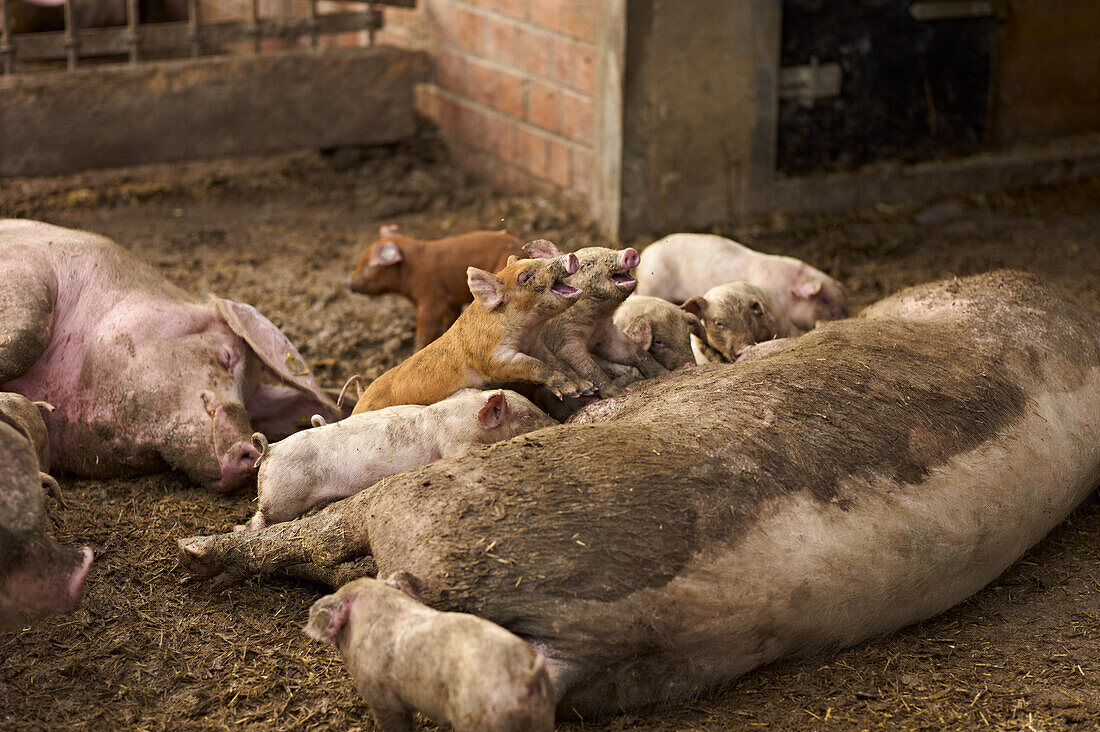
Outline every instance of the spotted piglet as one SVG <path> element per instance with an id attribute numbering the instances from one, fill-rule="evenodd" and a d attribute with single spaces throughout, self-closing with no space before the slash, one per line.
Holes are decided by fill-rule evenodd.
<path id="1" fill-rule="evenodd" d="M 382 732 L 414 731 L 413 712 L 421 712 L 438 722 L 450 724 L 456 731 L 477 730 L 536 732 L 553 730 L 555 697 L 544 657 L 521 639 L 497 625 L 474 615 L 436 611 L 419 602 L 419 582 L 407 572 L 395 572 L 385 581 L 368 578 L 356 580 L 314 603 L 304 632 L 315 640 L 336 644 L 358 688 Z"/>

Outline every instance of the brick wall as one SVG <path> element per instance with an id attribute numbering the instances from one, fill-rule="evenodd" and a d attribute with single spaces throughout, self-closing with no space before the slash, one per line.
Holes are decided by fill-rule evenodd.
<path id="1" fill-rule="evenodd" d="M 486 178 L 503 191 L 517 192 L 550 187 L 577 199 L 587 199 L 593 190 L 595 126 L 593 98 L 596 82 L 597 3 L 586 0 L 420 0 L 416 10 L 385 8 L 385 27 L 379 37 L 382 42 L 428 50 L 437 61 L 435 82 L 420 91 L 420 112 L 435 120 L 461 166 Z"/>

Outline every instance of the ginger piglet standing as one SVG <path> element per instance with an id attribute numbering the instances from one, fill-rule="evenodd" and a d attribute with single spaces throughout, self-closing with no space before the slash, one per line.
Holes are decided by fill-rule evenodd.
<path id="1" fill-rule="evenodd" d="M 380 227 L 380 238 L 365 251 L 347 284 L 353 292 L 369 295 L 396 293 L 412 299 L 416 307 L 416 346 L 419 350 L 438 337 L 458 318 L 464 304 L 471 302 L 471 294 L 466 284 L 466 268 L 472 266 L 492 272 L 505 268 L 509 255 L 523 256 L 522 240 L 504 232 L 480 231 L 434 240 L 422 240 L 402 234 L 395 224 Z"/>
<path id="2" fill-rule="evenodd" d="M 505 383 L 534 383 L 544 385 L 559 398 L 576 395 L 593 387 L 590 383 L 576 380 L 531 355 L 543 323 L 571 306 L 582 293 L 563 280 L 578 270 L 577 256 L 570 254 L 550 259 L 509 260 L 509 264 L 495 274 L 471 266 L 467 271 L 468 286 L 475 299 L 442 336 L 372 382 L 359 399 L 352 414 L 356 414 L 401 404 L 433 404 L 463 388 L 482 388 Z"/>

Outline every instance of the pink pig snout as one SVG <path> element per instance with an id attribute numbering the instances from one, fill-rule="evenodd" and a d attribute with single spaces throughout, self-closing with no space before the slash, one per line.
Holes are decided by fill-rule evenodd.
<path id="1" fill-rule="evenodd" d="M 83 594 L 83 586 L 94 560 L 94 553 L 90 547 L 85 546 L 82 550 L 82 562 L 70 575 L 67 580 L 66 591 L 67 597 L 70 604 L 63 612 L 68 612 L 74 609 L 78 606 Z"/>
<path id="2" fill-rule="evenodd" d="M 219 458 L 221 477 L 220 487 L 225 490 L 232 490 L 240 486 L 252 478 L 255 474 L 255 464 L 260 455 L 259 451 L 249 442 L 242 441 L 234 444 Z"/>
<path id="3" fill-rule="evenodd" d="M 621 252 L 619 259 L 619 264 L 621 268 L 627 270 L 632 269 L 638 266 L 640 262 L 640 255 L 634 248 L 627 248 Z"/>

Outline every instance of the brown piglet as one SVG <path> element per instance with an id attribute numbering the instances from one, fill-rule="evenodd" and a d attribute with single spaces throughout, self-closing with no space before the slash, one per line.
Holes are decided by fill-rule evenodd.
<path id="1" fill-rule="evenodd" d="M 541 324 L 573 304 L 582 292 L 562 281 L 577 271 L 579 264 L 576 255 L 569 254 L 550 259 L 510 259 L 508 264 L 495 274 L 470 266 L 467 271 L 468 285 L 474 300 L 442 336 L 372 382 L 359 399 L 352 413 L 356 414 L 403 404 L 433 404 L 463 388 L 483 388 L 502 383 L 541 383 L 558 397 L 577 395 L 593 388 L 591 383 L 565 374 L 529 354 L 536 345 Z"/>
<path id="2" fill-rule="evenodd" d="M 402 234 L 394 224 L 380 227 L 380 238 L 365 251 L 347 284 L 353 292 L 369 295 L 394 293 L 409 297 L 416 306 L 416 346 L 419 350 L 435 339 L 457 319 L 464 305 L 473 299 L 466 283 L 466 267 L 473 266 L 493 273 L 505 267 L 509 255 L 524 256 L 521 240 L 504 232 L 480 231 L 434 240 L 421 240 Z"/>

